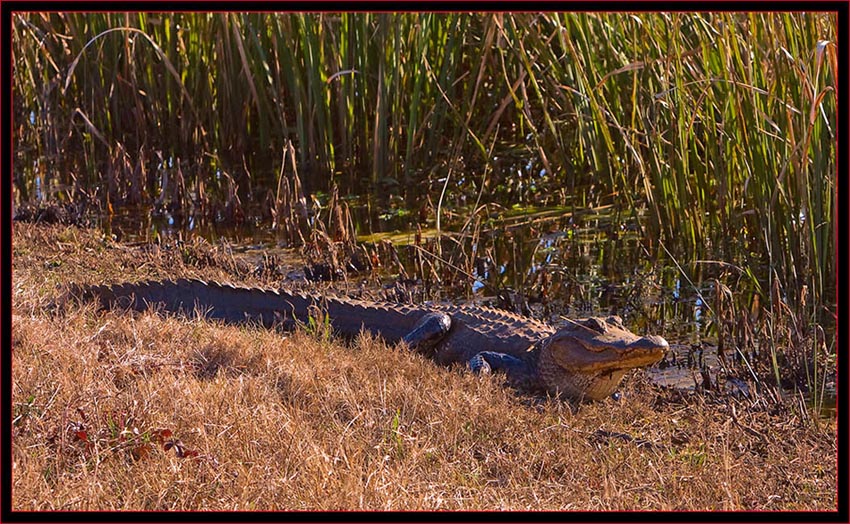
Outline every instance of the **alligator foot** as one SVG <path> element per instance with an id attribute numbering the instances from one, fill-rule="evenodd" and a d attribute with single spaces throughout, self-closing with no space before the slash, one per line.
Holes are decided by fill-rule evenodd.
<path id="1" fill-rule="evenodd" d="M 430 353 L 440 341 L 442 341 L 449 331 L 451 327 L 451 317 L 447 314 L 443 312 L 432 312 L 422 317 L 414 326 L 410 333 L 403 337 L 403 341 L 412 349 L 421 353 Z"/>
<path id="2" fill-rule="evenodd" d="M 478 374 L 489 374 L 495 371 L 500 371 L 506 374 L 510 382 L 517 386 L 523 387 L 535 383 L 534 371 L 529 364 L 518 358 L 504 353 L 485 351 L 476 354 L 468 360 L 467 365 L 472 372 Z"/>

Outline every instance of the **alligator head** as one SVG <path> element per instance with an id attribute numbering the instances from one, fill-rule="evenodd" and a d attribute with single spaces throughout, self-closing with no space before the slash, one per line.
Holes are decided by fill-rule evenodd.
<path id="1" fill-rule="evenodd" d="M 617 315 L 605 318 L 591 318 L 574 321 L 551 336 L 542 345 L 537 366 L 541 381 L 548 390 L 579 399 L 600 400 L 612 394 L 619 384 L 622 377 L 628 370 L 648 366 L 661 360 L 668 348 L 668 343 L 660 336 L 641 337 L 628 330 Z"/>

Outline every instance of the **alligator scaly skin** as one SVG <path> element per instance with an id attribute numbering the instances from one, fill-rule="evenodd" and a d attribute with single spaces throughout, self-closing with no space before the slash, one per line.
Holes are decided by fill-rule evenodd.
<path id="1" fill-rule="evenodd" d="M 452 336 L 446 339 L 435 356 L 439 363 L 465 362 L 475 354 L 485 350 L 509 354 L 521 357 L 536 344 L 556 331 L 547 324 L 500 310 L 485 307 L 441 305 L 426 306 L 404 305 L 337 297 L 320 297 L 278 289 L 251 287 L 192 279 L 182 279 L 175 281 L 159 281 L 83 287 L 72 293 L 80 297 L 97 299 L 104 308 L 120 307 L 141 311 L 160 303 L 165 311 L 191 316 L 200 311 L 206 317 L 231 323 L 258 322 L 270 328 L 276 321 L 290 328 L 295 320 L 306 324 L 314 306 L 328 312 L 333 330 L 344 337 L 354 337 L 362 330 L 370 332 L 392 344 L 401 341 L 422 317 L 435 311 L 445 312 L 452 317 Z"/>
<path id="2" fill-rule="evenodd" d="M 190 279 L 88 286 L 71 286 L 68 294 L 73 297 L 96 300 L 104 308 L 128 308 L 141 311 L 156 306 L 168 312 L 190 316 L 200 313 L 209 318 L 232 323 L 254 322 L 269 326 L 276 324 L 291 328 L 296 321 L 304 323 L 318 310 L 326 313 L 335 332 L 346 337 L 354 337 L 362 331 L 368 331 L 390 343 L 410 340 L 410 334 L 423 322 L 437 315 L 446 320 L 448 332 L 426 351 L 440 364 L 464 363 L 475 369 L 493 369 L 505 371 L 513 382 L 526 387 L 539 388 L 577 398 L 600 399 L 610 394 L 627 370 L 653 363 L 662 357 L 668 343 L 659 337 L 639 337 L 624 328 L 617 317 L 579 321 L 557 331 L 550 325 L 505 311 L 477 306 L 428 305 L 424 306 L 404 305 L 337 297 L 320 297 L 278 289 L 249 287 Z"/>

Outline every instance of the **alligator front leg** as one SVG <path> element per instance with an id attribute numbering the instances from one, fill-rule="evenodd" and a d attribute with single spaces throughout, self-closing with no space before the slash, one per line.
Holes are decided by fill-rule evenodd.
<path id="1" fill-rule="evenodd" d="M 469 368 L 474 374 L 483 373 L 488 374 L 494 371 L 499 371 L 505 373 L 512 384 L 516 386 L 527 388 L 533 388 L 538 386 L 535 373 L 531 365 L 524 361 L 514 356 L 503 353 L 488 351 L 476 353 L 467 363 Z"/>
<path id="2" fill-rule="evenodd" d="M 438 343 L 442 341 L 448 333 L 451 327 L 451 317 L 447 314 L 443 312 L 432 312 L 425 315 L 416 323 L 411 331 L 401 339 L 411 348 L 418 352 L 427 354 L 432 352 Z"/>

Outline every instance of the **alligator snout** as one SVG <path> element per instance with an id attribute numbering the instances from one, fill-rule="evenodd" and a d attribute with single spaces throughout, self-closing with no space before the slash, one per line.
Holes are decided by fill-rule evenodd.
<path id="1" fill-rule="evenodd" d="M 643 349 L 650 350 L 657 349 L 666 352 L 669 348 L 669 344 L 663 337 L 655 335 L 651 335 L 640 338 L 628 346 L 631 349 Z"/>

